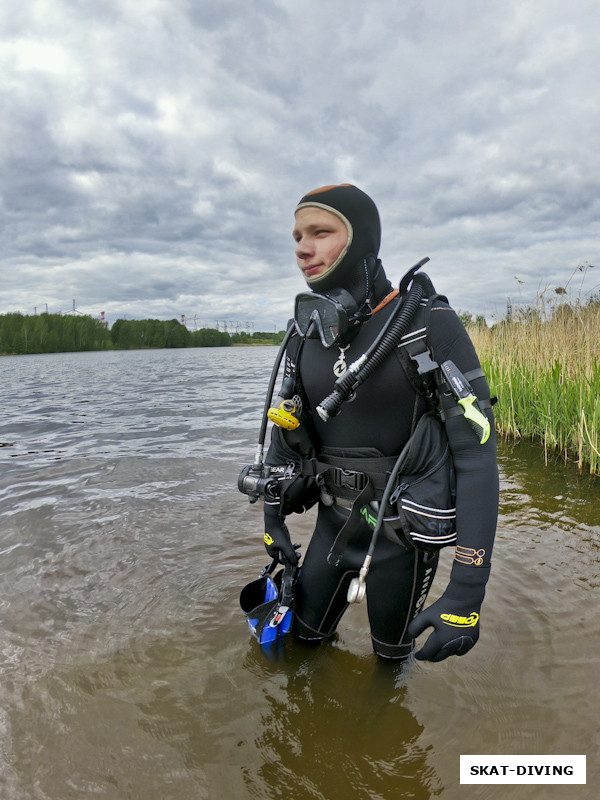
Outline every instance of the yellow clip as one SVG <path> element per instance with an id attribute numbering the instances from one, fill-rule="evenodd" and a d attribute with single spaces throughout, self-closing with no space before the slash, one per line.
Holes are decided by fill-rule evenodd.
<path id="1" fill-rule="evenodd" d="M 491 430 L 488 418 L 475 406 L 477 399 L 475 395 L 472 394 L 464 398 L 458 400 L 459 404 L 464 407 L 464 415 L 480 438 L 480 444 L 484 444 L 489 438 Z"/>
<path id="2" fill-rule="evenodd" d="M 279 408 L 271 407 L 267 413 L 268 418 L 275 424 L 287 430 L 294 430 L 299 427 L 300 422 L 294 415 L 296 408 L 292 400 L 284 400 L 281 404 Z"/>

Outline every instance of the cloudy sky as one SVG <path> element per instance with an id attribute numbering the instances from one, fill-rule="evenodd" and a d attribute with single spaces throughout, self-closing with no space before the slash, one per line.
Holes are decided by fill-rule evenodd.
<path id="1" fill-rule="evenodd" d="M 420 257 L 431 256 L 427 271 L 457 309 L 501 319 L 509 296 L 514 304 L 533 302 L 538 292 L 565 285 L 577 295 L 600 289 L 600 100 L 600 5 L 594 0 L 186 0 L 4 0 L 0 8 L 0 313 L 71 310 L 115 318 L 186 317 L 190 328 L 218 321 L 252 323 L 256 330 L 282 328 L 290 315 L 293 295 L 305 288 L 295 265 L 291 234 L 293 206 L 306 191 L 325 184 L 351 181 L 373 195 L 385 224 L 381 257 L 394 283 Z M 599 265 L 578 273 L 578 265 Z"/>

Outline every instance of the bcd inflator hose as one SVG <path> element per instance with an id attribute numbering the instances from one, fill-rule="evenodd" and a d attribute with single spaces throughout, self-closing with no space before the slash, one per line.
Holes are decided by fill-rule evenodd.
<path id="1" fill-rule="evenodd" d="M 424 295 L 425 291 L 419 280 L 421 276 L 415 275 L 405 301 L 399 307 L 399 311 L 391 317 L 385 327 L 366 353 L 350 365 L 346 373 L 336 381 L 334 391 L 319 404 L 316 409 L 321 419 L 325 421 L 337 415 L 343 403 L 347 401 L 361 384 L 382 364 L 389 355 L 400 343 L 402 336 L 406 333 Z M 417 268 L 428 260 L 424 259 Z"/>
<path id="2" fill-rule="evenodd" d="M 268 423 L 268 413 L 273 395 L 275 384 L 281 363 L 288 343 L 293 333 L 293 326 L 290 326 L 287 331 L 281 344 L 272 370 L 266 397 L 264 407 L 255 455 L 254 463 L 252 468 L 257 475 L 261 474 L 264 454 L 264 448 L 266 436 L 266 431 Z"/>

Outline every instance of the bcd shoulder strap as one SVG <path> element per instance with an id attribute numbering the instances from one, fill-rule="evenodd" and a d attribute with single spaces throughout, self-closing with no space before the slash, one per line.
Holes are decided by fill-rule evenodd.
<path id="1" fill-rule="evenodd" d="M 403 338 L 397 349 L 398 357 L 411 384 L 417 393 L 426 398 L 430 409 L 437 413 L 442 420 L 464 414 L 464 409 L 458 404 L 453 408 L 443 410 L 440 406 L 439 395 L 448 389 L 438 363 L 433 358 L 430 340 L 430 328 L 431 314 L 434 303 L 438 301 L 448 304 L 447 297 L 437 293 L 429 281 L 433 293 L 423 300 L 418 308 L 410 330 Z M 463 373 L 468 382 L 486 375 L 480 367 Z M 493 401 L 479 400 L 480 408 L 490 408 Z"/>
<path id="2" fill-rule="evenodd" d="M 411 329 L 403 337 L 397 348 L 398 357 L 411 384 L 417 393 L 426 398 L 431 409 L 437 405 L 435 395 L 437 369 L 439 373 L 439 366 L 432 356 L 430 341 L 430 318 L 433 305 L 436 300 L 447 302 L 447 297 L 437 294 L 433 289 L 433 293 L 423 299 L 416 312 Z"/>

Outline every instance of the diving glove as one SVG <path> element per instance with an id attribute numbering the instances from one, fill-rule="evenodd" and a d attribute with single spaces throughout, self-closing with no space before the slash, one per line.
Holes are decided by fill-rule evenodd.
<path id="1" fill-rule="evenodd" d="M 485 595 L 485 588 L 490 572 L 490 566 L 469 567 L 455 562 L 452 569 L 450 582 L 442 596 L 413 619 L 408 628 L 409 635 L 415 638 L 428 628 L 433 627 L 434 631 L 429 637 L 422 648 L 415 653 L 416 660 L 427 660 L 433 662 L 440 662 L 452 655 L 462 656 L 471 650 L 479 639 L 479 620 L 480 608 Z"/>
<path id="2" fill-rule="evenodd" d="M 264 506 L 264 541 L 266 550 L 269 556 L 281 563 L 296 566 L 299 560 L 298 554 L 291 542 L 290 535 L 281 512 L 280 501 L 272 503 L 265 501 Z"/>

